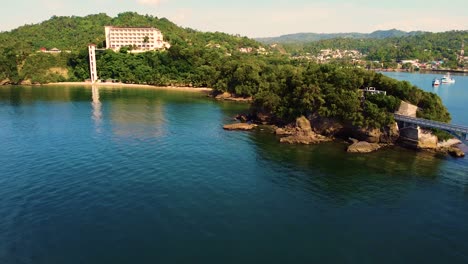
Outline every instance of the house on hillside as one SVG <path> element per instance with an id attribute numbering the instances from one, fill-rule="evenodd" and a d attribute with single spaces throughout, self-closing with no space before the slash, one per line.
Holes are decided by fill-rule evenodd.
<path id="1" fill-rule="evenodd" d="M 62 52 L 61 50 L 57 48 L 53 48 L 49 50 L 48 51 L 45 47 L 41 47 L 39 51 L 39 52 L 46 53 L 58 54 Z"/>

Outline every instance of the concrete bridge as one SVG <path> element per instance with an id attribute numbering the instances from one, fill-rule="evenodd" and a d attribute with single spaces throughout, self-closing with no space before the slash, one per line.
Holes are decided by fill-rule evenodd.
<path id="1" fill-rule="evenodd" d="M 468 145 L 468 126 L 464 126 L 452 124 L 449 124 L 441 122 L 407 116 L 398 114 L 394 114 L 395 120 L 403 124 L 403 127 L 413 126 L 414 127 L 434 128 L 446 131 L 462 141 L 466 145 Z"/>

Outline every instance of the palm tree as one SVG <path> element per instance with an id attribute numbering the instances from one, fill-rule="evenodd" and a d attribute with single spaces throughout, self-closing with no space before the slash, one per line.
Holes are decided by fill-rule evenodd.
<path id="1" fill-rule="evenodd" d="M 146 35 L 143 39 L 144 46 L 146 49 L 148 42 L 149 44 L 149 37 L 147 36 Z"/>

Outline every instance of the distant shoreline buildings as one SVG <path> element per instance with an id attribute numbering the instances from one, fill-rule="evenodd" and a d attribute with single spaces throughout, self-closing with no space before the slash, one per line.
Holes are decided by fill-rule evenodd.
<path id="1" fill-rule="evenodd" d="M 140 27 L 136 28 L 132 27 L 123 27 L 105 26 L 106 45 L 106 49 L 111 49 L 115 51 L 119 50 L 123 47 L 134 47 L 134 51 L 144 51 L 162 49 L 166 49 L 170 48 L 170 44 L 163 39 L 163 35 L 160 30 L 152 27 Z"/>

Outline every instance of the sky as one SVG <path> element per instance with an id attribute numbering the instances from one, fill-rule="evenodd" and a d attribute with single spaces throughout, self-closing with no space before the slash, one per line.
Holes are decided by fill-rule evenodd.
<path id="1" fill-rule="evenodd" d="M 0 31 L 8 31 L 22 25 L 38 23 L 48 19 L 54 15 L 61 16 L 84 16 L 89 14 L 106 13 L 111 16 L 115 16 L 119 13 L 127 11 L 133 11 L 143 14 L 149 14 L 160 18 L 165 17 L 179 25 L 203 31 L 218 31 L 250 37 L 269 37 L 302 32 L 327 33 L 350 32 L 357 32 L 368 33 L 376 30 L 397 29 L 408 31 L 419 30 L 437 32 L 451 30 L 468 30 L 468 0 L 448 0 L 444 1 L 424 0 L 326 0 L 233 0 L 227 1 L 217 0 L 14 0 L 1 3 Z"/>

